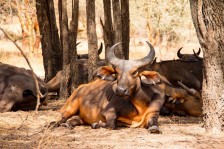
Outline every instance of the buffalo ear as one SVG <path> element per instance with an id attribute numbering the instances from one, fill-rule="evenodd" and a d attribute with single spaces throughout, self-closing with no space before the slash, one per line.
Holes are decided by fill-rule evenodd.
<path id="1" fill-rule="evenodd" d="M 115 71 L 114 68 L 113 68 L 110 66 L 102 66 L 100 67 L 95 71 L 93 75 L 95 76 L 93 77 L 97 77 L 103 80 L 114 81 L 116 79 L 114 73 L 115 75 Z"/>
<path id="2" fill-rule="evenodd" d="M 141 74 L 141 82 L 146 85 L 156 84 L 161 82 L 161 78 L 159 74 L 157 72 L 153 71 L 143 71 Z"/>
<path id="3" fill-rule="evenodd" d="M 142 83 L 147 85 L 148 84 L 155 84 L 160 83 L 162 82 L 167 84 L 171 86 L 173 85 L 165 78 L 165 77 L 161 75 L 157 72 L 153 71 L 143 71 L 140 76 L 141 76 L 141 81 Z"/>

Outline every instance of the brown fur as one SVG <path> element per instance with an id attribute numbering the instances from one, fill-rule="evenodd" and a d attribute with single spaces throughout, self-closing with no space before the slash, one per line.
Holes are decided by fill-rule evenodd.
<path id="1" fill-rule="evenodd" d="M 137 127 L 143 127 L 147 128 L 151 126 L 156 125 L 157 127 L 159 112 L 161 107 L 164 101 L 163 95 L 157 85 L 151 84 L 141 85 L 140 79 L 141 78 L 137 77 L 137 84 L 141 88 L 130 96 L 126 97 L 119 96 L 114 93 L 114 89 L 117 87 L 116 81 L 112 81 L 97 79 L 87 84 L 80 85 L 72 94 L 67 100 L 65 104 L 59 111 L 63 115 L 59 123 L 63 123 L 73 115 L 79 115 L 79 117 L 84 124 L 90 124 L 97 123 L 102 126 L 114 129 L 116 127 L 117 119 L 119 123 L 123 123 L 123 125 L 128 126 L 132 125 L 134 123 L 141 121 L 144 115 L 144 121 Z M 100 67 L 97 74 L 110 75 L 108 72 L 114 72 L 112 67 Z M 151 79 L 155 79 L 148 76 L 145 78 Z M 104 72 L 108 69 L 107 73 Z"/>

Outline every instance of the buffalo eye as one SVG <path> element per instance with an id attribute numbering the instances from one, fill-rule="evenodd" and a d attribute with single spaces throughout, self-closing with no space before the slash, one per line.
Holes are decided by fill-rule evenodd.
<path id="1" fill-rule="evenodd" d="M 136 78 L 134 77 L 138 77 L 138 71 L 137 70 L 133 72 L 132 72 L 131 76 L 132 74 L 132 77 Z"/>

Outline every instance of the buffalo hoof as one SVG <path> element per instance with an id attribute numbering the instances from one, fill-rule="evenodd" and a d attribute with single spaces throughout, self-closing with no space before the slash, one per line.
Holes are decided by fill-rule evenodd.
<path id="1" fill-rule="evenodd" d="M 61 127 L 65 127 L 71 129 L 72 129 L 72 126 L 70 124 L 66 123 L 61 123 L 60 125 Z"/>
<path id="2" fill-rule="evenodd" d="M 162 133 L 159 128 L 159 127 L 154 125 L 154 126 L 149 127 L 148 130 L 150 133 L 157 134 L 161 134 Z"/>
<path id="3" fill-rule="evenodd" d="M 99 129 L 101 127 L 99 123 L 93 123 L 91 126 L 92 129 Z"/>
<path id="4" fill-rule="evenodd" d="M 53 121 L 52 123 L 51 121 L 49 125 L 46 125 L 46 127 L 51 128 L 59 127 L 60 125 L 58 121 Z"/>
<path id="5" fill-rule="evenodd" d="M 106 126 L 106 124 L 104 123 L 93 123 L 91 126 L 92 130 L 93 129 L 105 128 Z"/>

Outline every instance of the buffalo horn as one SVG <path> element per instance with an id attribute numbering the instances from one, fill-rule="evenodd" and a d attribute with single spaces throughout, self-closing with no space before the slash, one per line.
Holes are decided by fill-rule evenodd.
<path id="1" fill-rule="evenodd" d="M 76 42 L 76 46 L 80 44 L 82 42 L 78 42 L 77 44 Z"/>
<path id="2" fill-rule="evenodd" d="M 183 47 L 182 47 L 178 50 L 177 55 L 180 59 L 181 58 L 183 57 L 183 53 L 182 55 L 180 52 Z"/>
<path id="3" fill-rule="evenodd" d="M 101 41 L 100 48 L 98 50 L 98 55 L 100 55 L 102 53 L 103 45 Z"/>
<path id="4" fill-rule="evenodd" d="M 198 52 L 195 54 L 200 55 L 201 49 L 199 48 Z"/>
<path id="5" fill-rule="evenodd" d="M 197 94 L 196 93 L 196 90 L 188 88 L 188 87 L 181 82 L 180 81 L 176 81 L 178 82 L 178 86 L 179 85 L 183 88 L 189 93 L 193 95 Z"/>
<path id="6" fill-rule="evenodd" d="M 153 47 L 150 43 L 146 41 L 146 42 L 150 48 L 150 51 L 147 56 L 139 60 L 135 60 L 134 63 L 135 66 L 140 67 L 147 65 L 151 63 L 155 56 L 155 51 Z"/>
<path id="7" fill-rule="evenodd" d="M 117 43 L 110 48 L 107 52 L 107 55 L 106 56 L 109 62 L 113 65 L 117 66 L 119 64 L 120 60 L 120 59 L 116 57 L 114 51 L 115 47 L 119 45 L 120 44 L 122 43 L 120 42 L 118 43 Z"/>
<path id="8" fill-rule="evenodd" d="M 146 42 L 149 46 L 150 47 L 150 51 L 147 56 L 139 60 L 129 60 L 131 64 L 132 63 L 134 66 L 138 67 L 141 67 L 151 63 L 151 62 L 155 56 L 155 51 L 153 47 L 150 43 L 146 41 Z M 115 56 L 114 51 L 115 47 L 119 45 L 120 44 L 122 43 L 120 42 L 114 45 L 108 50 L 107 54 L 107 58 L 109 62 L 113 65 L 118 66 L 121 62 L 122 61 L 126 61 L 121 59 L 120 59 Z"/>
<path id="9" fill-rule="evenodd" d="M 204 59 L 200 57 L 198 53 L 196 53 L 193 49 L 194 55 L 198 60 L 202 60 Z M 199 50 L 200 51 L 200 47 Z M 200 53 L 201 52 L 199 52 L 199 53 Z"/>

